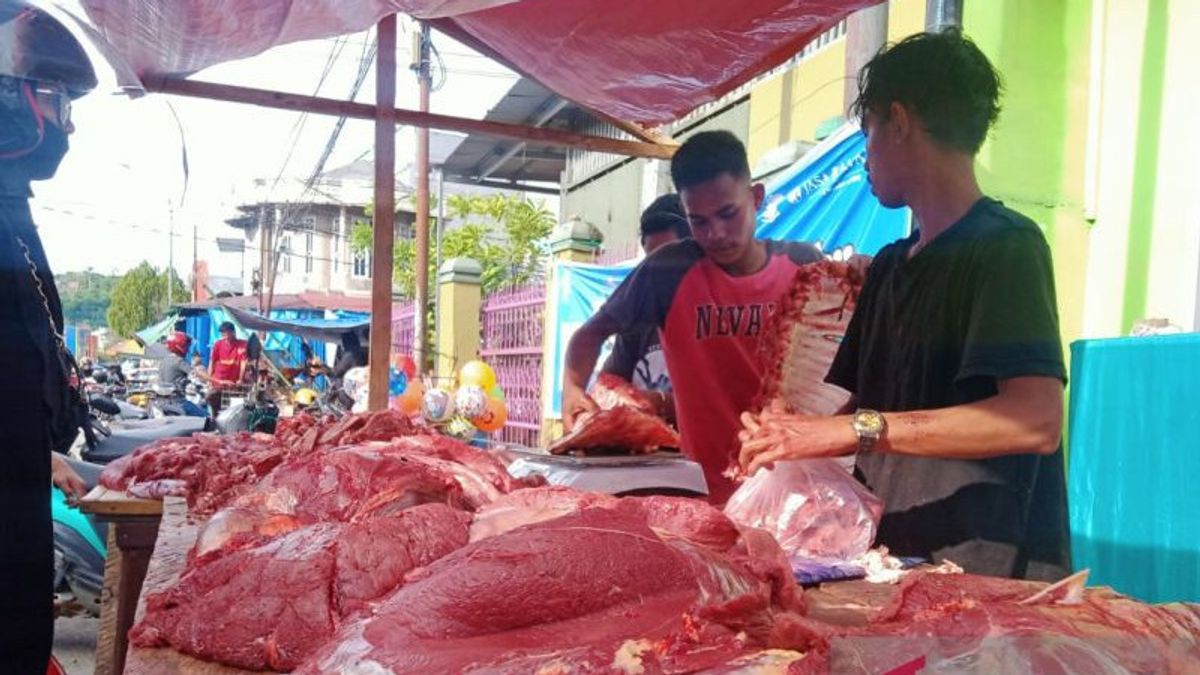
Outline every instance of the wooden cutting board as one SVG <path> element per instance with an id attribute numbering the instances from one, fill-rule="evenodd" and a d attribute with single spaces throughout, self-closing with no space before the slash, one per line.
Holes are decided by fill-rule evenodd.
<path id="1" fill-rule="evenodd" d="M 158 500 L 150 500 L 131 497 L 123 491 L 114 490 L 98 485 L 85 495 L 80 501 L 79 507 L 82 511 L 104 516 L 160 516 L 163 512 L 163 502 Z"/>

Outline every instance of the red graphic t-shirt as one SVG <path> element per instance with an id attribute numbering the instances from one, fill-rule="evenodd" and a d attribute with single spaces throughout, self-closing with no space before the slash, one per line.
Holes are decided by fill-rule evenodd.
<path id="1" fill-rule="evenodd" d="M 708 258 L 696 242 L 689 239 L 663 247 L 640 264 L 600 310 L 626 331 L 649 325 L 657 326 L 671 377 L 684 453 L 703 466 L 713 503 L 724 503 L 736 486 L 721 474 L 737 459 L 741 412 L 749 409 L 760 388 L 763 371 L 757 357 L 763 326 L 792 282 L 799 265 L 819 261 L 822 256 L 816 247 L 803 243 L 767 241 L 768 262 L 758 273 L 740 277 L 731 276 Z"/>
<path id="2" fill-rule="evenodd" d="M 247 359 L 246 342 L 235 338 L 231 340 L 223 338 L 213 343 L 211 354 L 211 362 L 210 366 L 211 376 L 216 380 L 235 382 L 238 381 L 242 363 Z"/>

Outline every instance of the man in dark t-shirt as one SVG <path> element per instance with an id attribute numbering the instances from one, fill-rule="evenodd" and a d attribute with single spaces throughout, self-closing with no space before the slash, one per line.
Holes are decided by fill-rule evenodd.
<path id="1" fill-rule="evenodd" d="M 613 374 L 631 382 L 636 388 L 644 391 L 657 407 L 659 415 L 672 422 L 676 421 L 674 402 L 669 375 L 661 345 L 657 326 L 647 325 L 637 330 L 616 335 L 612 352 L 602 367 L 602 372 Z M 657 198 L 644 210 L 640 219 L 640 236 L 642 249 L 649 256 L 664 246 L 691 237 L 691 231 L 679 194 L 666 194 Z"/>
<path id="2" fill-rule="evenodd" d="M 886 504 L 877 539 L 895 554 L 953 561 L 974 573 L 1043 579 L 1059 578 L 1071 570 L 1061 434 L 1065 377 L 1050 251 L 1041 232 L 1033 221 L 980 193 L 972 162 L 998 112 L 999 75 L 974 44 L 953 30 L 914 36 L 879 54 L 863 69 L 856 108 L 868 138 L 867 167 L 873 190 L 885 206 L 911 206 L 917 226 L 911 236 L 883 248 L 871 265 L 853 317 L 827 380 L 855 394 L 844 415 L 830 418 L 787 417 L 794 442 L 764 443 L 773 434 L 771 423 L 742 433 L 741 462 L 751 471 L 783 459 L 858 453 L 856 473 Z"/>

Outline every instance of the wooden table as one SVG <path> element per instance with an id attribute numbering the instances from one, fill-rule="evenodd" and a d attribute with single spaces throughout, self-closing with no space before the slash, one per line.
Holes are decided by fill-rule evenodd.
<path id="1" fill-rule="evenodd" d="M 95 675 L 118 675 L 123 672 L 127 642 L 127 633 L 134 620 L 134 614 L 154 546 L 164 506 L 161 501 L 132 498 L 122 492 L 97 486 L 80 501 L 80 509 L 110 523 L 106 545 L 107 552 L 101 598 L 101 613 L 95 660 Z"/>

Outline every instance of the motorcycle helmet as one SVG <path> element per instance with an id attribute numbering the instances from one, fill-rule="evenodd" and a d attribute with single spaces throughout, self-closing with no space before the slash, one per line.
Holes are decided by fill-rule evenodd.
<path id="1" fill-rule="evenodd" d="M 71 100 L 84 95 L 97 85 L 96 75 L 82 46 L 63 24 L 45 11 L 23 0 L 0 0 L 0 160 L 21 160 L 20 164 L 9 165 L 6 170 L 27 180 L 41 180 L 53 175 L 67 149 L 67 135 L 70 129 Z M 47 124 L 47 119 L 57 119 L 57 124 Z"/>
<path id="2" fill-rule="evenodd" d="M 295 392 L 293 399 L 296 405 L 305 407 L 313 405 L 317 399 L 317 392 L 310 388 L 301 388 Z"/>
<path id="3" fill-rule="evenodd" d="M 166 340 L 166 346 L 169 351 L 181 357 L 185 356 L 190 345 L 191 340 L 187 334 L 180 331 L 176 331 Z"/>
<path id="4" fill-rule="evenodd" d="M 83 47 L 64 25 L 48 13 L 24 0 L 0 0 L 0 75 L 43 83 L 61 85 L 72 99 L 81 97 L 97 86 L 97 77 Z"/>

